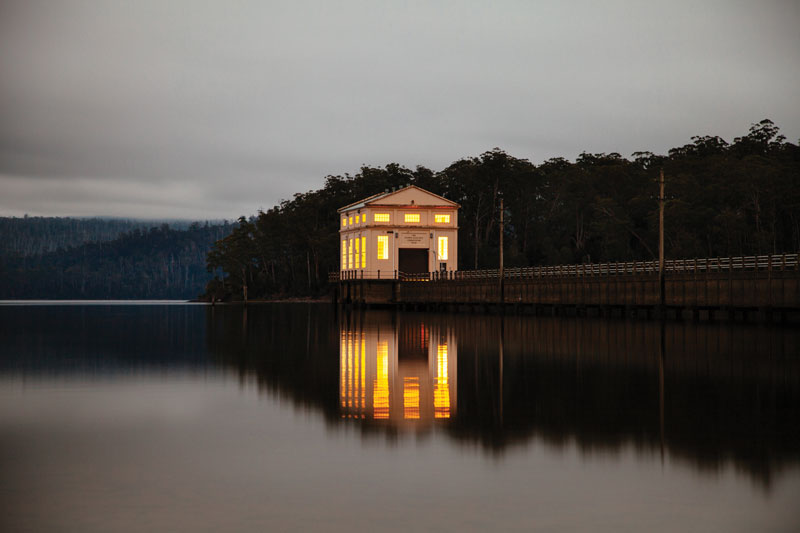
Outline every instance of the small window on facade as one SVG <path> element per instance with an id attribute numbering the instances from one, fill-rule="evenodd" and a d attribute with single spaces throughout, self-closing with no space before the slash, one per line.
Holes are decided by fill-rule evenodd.
<path id="1" fill-rule="evenodd" d="M 377 259 L 388 259 L 388 236 L 384 235 L 377 237 Z"/>
<path id="2" fill-rule="evenodd" d="M 347 225 L 347 219 L 345 216 L 342 220 L 342 227 L 346 227 Z"/>
<path id="3" fill-rule="evenodd" d="M 347 267 L 347 261 L 346 263 L 347 255 L 347 240 L 342 240 L 341 259 L 341 265 L 342 263 L 341 269 L 346 271 Z"/>
<path id="4" fill-rule="evenodd" d="M 361 258 L 360 249 L 360 239 L 356 236 L 355 243 L 355 268 L 358 269 L 360 268 L 360 256 Z"/>
<path id="5" fill-rule="evenodd" d="M 420 214 L 418 213 L 408 213 L 404 215 L 404 222 L 409 223 L 419 223 L 420 221 Z"/>
<path id="6" fill-rule="evenodd" d="M 366 237 L 362 235 L 361 240 L 361 262 L 362 268 L 366 268 Z"/>
<path id="7" fill-rule="evenodd" d="M 438 223 L 449 223 L 450 221 L 450 215 L 448 214 L 435 214 L 435 222 Z"/>
<path id="8" fill-rule="evenodd" d="M 362 216 L 362 223 L 366 223 L 367 216 L 366 213 L 363 213 Z"/>
<path id="9" fill-rule="evenodd" d="M 348 224 L 351 225 L 353 225 L 353 219 L 352 215 L 351 215 L 348 220 Z"/>
<path id="10" fill-rule="evenodd" d="M 448 237 L 438 237 L 438 252 L 439 260 L 448 260 Z"/>
<path id="11" fill-rule="evenodd" d="M 388 213 L 375 213 L 374 216 L 374 221 L 377 222 L 390 222 L 390 214 Z"/>

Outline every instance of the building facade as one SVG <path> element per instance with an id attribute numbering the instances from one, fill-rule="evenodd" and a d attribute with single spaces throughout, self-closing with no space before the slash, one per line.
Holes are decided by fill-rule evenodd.
<path id="1" fill-rule="evenodd" d="M 457 271 L 458 204 L 415 186 L 409 186 L 395 191 L 386 191 L 339 209 L 340 221 L 340 270 L 343 274 L 372 279 L 377 278 L 391 278 L 398 274 L 418 274 L 436 271 Z"/>

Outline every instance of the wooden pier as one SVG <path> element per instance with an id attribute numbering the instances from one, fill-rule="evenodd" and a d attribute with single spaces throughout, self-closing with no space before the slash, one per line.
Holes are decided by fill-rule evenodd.
<path id="1" fill-rule="evenodd" d="M 351 272 L 344 276 L 333 272 L 330 279 L 335 285 L 334 301 L 341 304 L 356 306 L 395 306 L 418 309 L 501 309 L 515 312 L 583 314 L 663 316 L 697 318 L 747 319 L 752 318 L 782 320 L 796 318 L 800 310 L 800 266 L 797 253 L 779 255 L 665 261 L 662 292 L 658 261 L 567 265 L 504 269 L 502 276 L 499 270 L 453 271 L 411 275 L 394 272 Z"/>

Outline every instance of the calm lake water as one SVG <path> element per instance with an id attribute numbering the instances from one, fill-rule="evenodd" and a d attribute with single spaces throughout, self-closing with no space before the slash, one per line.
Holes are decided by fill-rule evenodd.
<path id="1" fill-rule="evenodd" d="M 0 305 L 0 531 L 123 531 L 414 530 L 797 531 L 800 526 L 800 333 L 796 327 L 587 319 L 377 312 L 343 314 L 324 304 L 284 304 L 213 308 L 199 305 Z"/>

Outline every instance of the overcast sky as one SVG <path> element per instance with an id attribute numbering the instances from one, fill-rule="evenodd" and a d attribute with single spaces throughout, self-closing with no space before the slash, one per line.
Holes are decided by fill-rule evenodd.
<path id="1" fill-rule="evenodd" d="M 622 2 L 521 1 L 467 2 L 333 1 L 244 2 L 60 0 L 56 1 L 0 1 L 0 215 L 99 215 L 184 218 L 232 218 L 274 205 L 294 193 L 322 187 L 326 174 L 356 173 L 361 165 L 423 165 L 438 171 L 454 161 L 497 147 L 537 164 L 556 156 L 573 160 L 582 152 L 661 152 L 688 143 L 693 135 L 719 135 L 730 142 L 764 117 L 772 119 L 792 143 L 800 137 L 800 1 Z"/>

